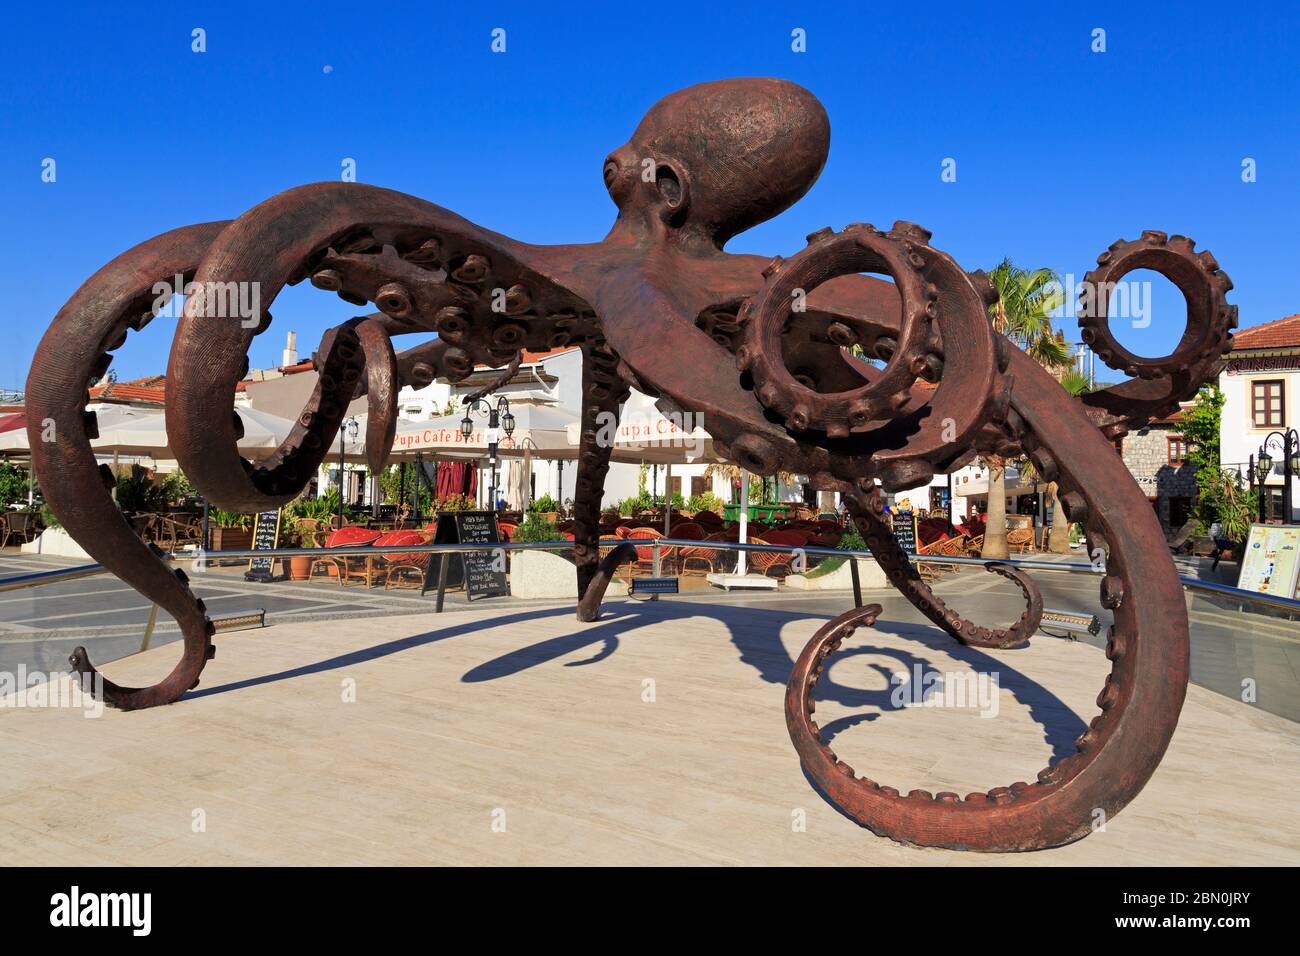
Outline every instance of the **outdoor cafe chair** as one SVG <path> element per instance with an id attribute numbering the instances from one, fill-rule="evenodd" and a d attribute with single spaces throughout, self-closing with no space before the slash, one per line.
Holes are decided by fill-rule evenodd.
<path id="1" fill-rule="evenodd" d="M 309 580 L 315 574 L 318 567 L 332 568 L 341 586 L 345 586 L 351 580 L 364 580 L 369 588 L 375 578 L 373 556 L 344 556 L 336 557 L 324 556 L 314 558 L 309 574 Z M 325 548 L 348 547 L 371 545 L 382 536 L 380 532 L 354 526 L 346 526 L 343 528 L 331 531 L 325 543 Z"/>
<path id="2" fill-rule="evenodd" d="M 652 546 L 642 546 L 638 545 L 635 549 L 637 554 L 636 569 L 641 570 L 649 570 L 653 573 L 653 558 L 654 550 Z M 661 539 L 665 536 L 655 529 L 646 527 L 639 527 L 631 530 L 626 537 L 630 541 L 637 541 Z M 676 548 L 670 547 L 662 547 L 660 553 L 661 570 L 670 567 L 676 558 Z"/>
<path id="3" fill-rule="evenodd" d="M 382 578 L 385 591 L 391 588 L 422 587 L 430 553 L 380 554 L 378 577 Z M 406 529 L 390 531 L 376 539 L 372 546 L 381 547 L 428 544 L 433 536 L 431 532 Z"/>
<path id="4" fill-rule="evenodd" d="M 8 546 L 10 539 L 15 537 L 24 543 L 31 541 L 39 531 L 38 513 L 33 512 L 13 511 L 3 516 L 3 539 L 0 543 L 0 547 Z"/>
<path id="5" fill-rule="evenodd" d="M 1009 550 L 1019 553 L 1034 551 L 1034 533 L 1031 527 L 1010 531 L 1007 535 L 1007 541 Z"/>
<path id="6" fill-rule="evenodd" d="M 791 572 L 792 553 L 787 552 L 750 551 L 747 556 L 752 568 L 767 577 L 772 572 L 776 572 L 775 576 L 783 578 Z M 751 537 L 749 543 L 755 545 L 777 544 L 764 538 Z"/>

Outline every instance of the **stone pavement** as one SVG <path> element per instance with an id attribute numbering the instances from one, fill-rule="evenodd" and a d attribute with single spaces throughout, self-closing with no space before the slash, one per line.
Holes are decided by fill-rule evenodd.
<path id="1" fill-rule="evenodd" d="M 781 702 L 792 659 L 827 615 L 815 600 L 747 601 L 725 606 L 694 600 L 639 603 L 618 599 L 595 625 L 577 624 L 571 606 L 473 606 L 452 614 L 389 616 L 324 625 L 307 621 L 223 635 L 199 689 L 171 707 L 91 719 L 71 708 L 0 710 L 6 772 L 0 779 L 0 857 L 10 864 L 379 864 L 390 863 L 923 865 L 980 864 L 1299 864 L 1300 832 L 1292 791 L 1300 772 L 1300 743 L 1293 722 L 1193 685 L 1165 760 L 1139 798 L 1100 831 L 1069 847 L 1023 855 L 974 855 L 906 847 L 873 835 L 838 813 L 808 785 L 786 733 Z M 1108 663 L 1090 643 L 1037 637 L 1023 650 L 987 653 L 967 648 L 888 609 L 876 627 L 859 631 L 830 666 L 828 712 L 853 716 L 834 746 L 858 770 L 896 787 L 967 792 L 1029 778 L 1072 741 L 1091 718 Z M 893 708 L 886 674 L 918 663 L 942 671 L 973 670 L 998 674 L 997 716 L 986 719 L 971 709 Z M 153 681 L 174 664 L 175 647 L 160 647 L 105 668 L 118 681 Z"/>

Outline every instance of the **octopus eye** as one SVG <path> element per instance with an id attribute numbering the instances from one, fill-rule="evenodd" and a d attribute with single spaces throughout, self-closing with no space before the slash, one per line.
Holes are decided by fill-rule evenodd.
<path id="1" fill-rule="evenodd" d="M 617 162 L 613 160 L 608 160 L 604 166 L 603 175 L 605 185 L 607 189 L 611 188 L 618 176 L 619 170 L 619 166 Z"/>

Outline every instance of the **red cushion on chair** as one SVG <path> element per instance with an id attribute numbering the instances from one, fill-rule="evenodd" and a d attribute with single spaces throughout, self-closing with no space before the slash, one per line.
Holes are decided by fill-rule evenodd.
<path id="1" fill-rule="evenodd" d="M 371 545 L 382 536 L 381 532 L 364 528 L 359 526 L 346 526 L 330 533 L 326 541 L 326 548 Z"/>
<path id="2" fill-rule="evenodd" d="M 373 542 L 373 546 L 382 547 L 408 545 L 420 545 L 424 543 L 424 536 L 418 531 L 410 529 L 387 532 Z M 399 554 L 384 554 L 383 559 L 389 562 L 408 562 L 422 558 L 427 558 L 428 554 L 414 553 Z"/>

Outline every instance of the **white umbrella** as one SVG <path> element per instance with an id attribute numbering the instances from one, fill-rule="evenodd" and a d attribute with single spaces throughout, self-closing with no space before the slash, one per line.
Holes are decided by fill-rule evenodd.
<path id="1" fill-rule="evenodd" d="M 102 435 L 105 430 L 126 422 L 138 422 L 153 416 L 162 417 L 160 412 L 113 404 L 91 405 L 91 409 L 95 412 L 99 431 Z M 13 429 L 0 433 L 0 452 L 26 452 L 30 450 L 26 427 Z M 56 433 L 49 436 L 56 441 L 59 437 Z"/>
<path id="2" fill-rule="evenodd" d="M 99 453 L 112 452 L 127 455 L 133 454 L 167 458 L 174 457 L 170 452 L 166 429 L 165 415 L 161 412 L 138 412 L 133 415 L 122 416 L 106 425 L 101 420 L 98 439 L 92 440 L 92 447 Z M 278 447 L 294 426 L 293 421 L 248 407 L 236 408 L 244 427 L 244 435 L 236 442 L 239 449 L 246 452 L 271 451 Z"/>
<path id="3" fill-rule="evenodd" d="M 643 461 L 656 464 L 690 464 L 724 460 L 717 456 L 712 438 L 703 427 L 702 419 L 692 416 L 666 415 L 657 408 L 653 398 L 634 391 L 623 408 L 612 437 L 612 458 L 621 461 Z M 569 442 L 576 449 L 580 442 L 581 430 L 578 423 L 568 429 Z"/>

